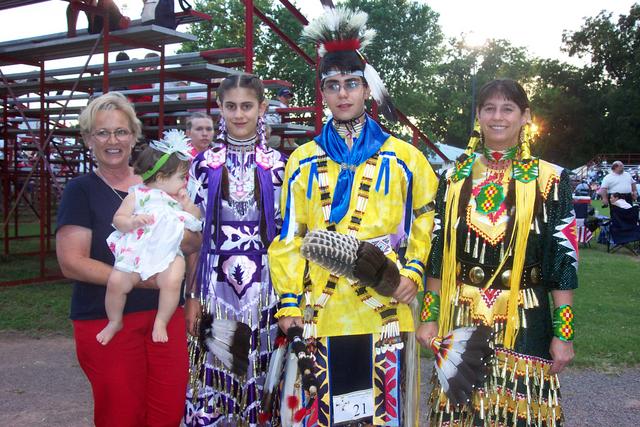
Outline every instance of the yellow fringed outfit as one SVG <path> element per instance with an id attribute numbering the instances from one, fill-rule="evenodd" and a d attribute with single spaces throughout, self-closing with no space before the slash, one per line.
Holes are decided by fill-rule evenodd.
<path id="1" fill-rule="evenodd" d="M 333 275 L 319 266 L 302 258 L 300 249 L 305 232 L 317 229 L 330 229 L 372 242 L 394 261 L 398 261 L 397 250 L 400 242 L 407 242 L 400 274 L 411 279 L 422 289 L 424 270 L 430 247 L 437 180 L 426 158 L 412 145 L 383 133 L 377 124 L 367 116 L 365 127 L 368 133 L 349 135 L 361 145 L 355 149 L 368 152 L 357 166 L 333 161 L 317 141 L 308 142 L 293 153 L 286 166 L 282 197 L 283 217 L 283 232 L 272 243 L 269 249 L 270 269 L 274 287 L 280 298 L 280 308 L 275 316 L 303 316 L 305 323 L 305 335 L 315 350 L 316 376 L 320 384 L 315 412 L 318 426 L 335 425 L 335 408 L 331 409 L 332 397 L 353 391 L 369 393 L 372 410 L 368 418 L 373 425 L 417 426 L 417 415 L 418 375 L 407 373 L 407 365 L 416 368 L 418 353 L 412 337 L 407 340 L 407 333 L 415 330 L 412 310 L 409 306 L 378 294 L 375 290 Z M 353 171 L 351 192 L 345 214 L 337 223 L 329 220 L 334 199 L 340 200 L 342 194 L 335 194 L 340 174 L 346 169 Z M 328 138 L 333 146 L 345 143 L 336 140 L 331 119 L 319 138 Z M 348 379 L 334 377 L 332 366 L 353 366 Z M 366 138 L 376 135 L 378 149 L 371 149 L 373 142 Z M 360 356 L 356 355 L 361 349 L 367 349 Z M 352 157 L 355 144 L 348 155 Z"/>
<path id="2" fill-rule="evenodd" d="M 433 202 L 438 181 L 425 157 L 414 147 L 394 137 L 389 137 L 380 150 L 367 206 L 357 238 L 361 240 L 367 240 L 388 236 L 396 236 L 404 231 L 405 220 L 410 223 L 405 257 L 407 261 L 401 270 L 401 275 L 408 277 L 422 287 L 422 277 L 430 246 L 431 231 L 433 226 L 433 211 L 429 204 Z M 297 149 L 289 159 L 286 167 L 282 197 L 283 208 L 285 212 L 282 234 L 274 240 L 269 249 L 271 276 L 277 293 L 288 301 L 301 299 L 304 286 L 303 282 L 306 263 L 299 252 L 305 230 L 326 229 L 316 174 L 318 147 L 315 142 L 310 142 Z M 381 327 L 381 317 L 361 301 L 345 278 L 340 278 L 335 292 L 318 316 L 317 337 L 378 333 Z M 347 234 L 349 225 L 349 219 L 356 208 L 358 194 L 356 187 L 363 177 L 366 162 L 355 170 L 355 181 L 348 212 L 340 223 L 336 224 L 336 231 Z M 310 262 L 308 266 L 314 300 L 320 297 L 330 272 Z M 407 305 L 399 304 L 398 311 L 401 331 L 414 331 L 412 315 Z M 334 188 L 341 165 L 329 160 L 328 165 L 329 188 Z M 302 316 L 302 306 L 280 308 L 276 316 Z M 388 305 L 390 298 L 376 295 L 377 300 Z M 398 257 L 393 250 L 387 255 L 395 261 Z M 411 222 L 413 214 L 419 215 Z"/>

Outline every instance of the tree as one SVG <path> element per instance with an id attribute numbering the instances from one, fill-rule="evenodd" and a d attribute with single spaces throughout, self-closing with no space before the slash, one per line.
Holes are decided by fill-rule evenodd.
<path id="1" fill-rule="evenodd" d="M 275 33 L 256 16 L 254 16 L 254 73 L 263 79 L 277 79 L 286 80 L 292 83 L 299 103 L 308 105 L 314 102 L 314 70 L 288 47 L 279 36 Z M 212 21 L 193 24 L 190 32 L 197 37 L 197 41 L 184 43 L 180 52 L 189 52 L 232 47 L 245 47 L 245 6 L 241 0 L 214 0 L 204 1 L 198 0 L 196 4 L 196 8 L 212 16 Z M 254 5 L 270 19 L 276 22 L 279 28 L 294 41 L 299 42 L 302 26 L 288 10 L 270 0 L 254 0 Z M 304 48 L 311 57 L 315 58 L 313 46 L 306 44 Z"/>
<path id="2" fill-rule="evenodd" d="M 537 60 L 535 66 L 537 71 L 535 81 L 531 86 L 530 97 L 534 119 L 539 128 L 539 138 L 533 148 L 534 154 L 553 162 L 568 167 L 576 167 L 590 160 L 598 151 L 603 141 L 601 137 L 604 126 L 605 101 L 601 95 L 604 89 L 596 76 L 589 67 L 580 69 L 555 60 Z"/>
<path id="3" fill-rule="evenodd" d="M 443 58 L 443 35 L 438 22 L 438 14 L 425 4 L 406 0 L 347 0 L 341 3 L 348 7 L 365 11 L 369 14 L 368 26 L 376 30 L 377 34 L 372 43 L 364 52 L 369 62 L 376 68 L 388 89 L 397 107 L 407 115 L 412 117 L 423 131 L 429 129 L 423 125 L 429 122 L 428 117 L 434 106 L 430 95 L 438 86 L 438 80 L 436 75 L 437 65 Z"/>
<path id="4" fill-rule="evenodd" d="M 587 18 L 583 26 L 577 31 L 563 33 L 564 48 L 569 54 L 581 57 L 590 56 L 592 72 L 598 77 L 601 86 L 600 95 L 604 102 L 601 111 L 604 124 L 598 137 L 602 143 L 592 145 L 603 152 L 637 152 L 640 139 L 640 5 L 634 3 L 631 7 L 628 15 L 620 15 L 616 22 L 612 21 L 612 14 L 604 11 L 593 18 Z"/>
<path id="5" fill-rule="evenodd" d="M 603 11 L 594 18 L 587 18 L 580 30 L 573 32 L 565 31 L 562 38 L 566 51 L 572 56 L 584 57 L 589 56 L 592 63 L 599 72 L 606 71 L 608 77 L 618 83 L 633 80 L 637 82 L 640 75 L 640 4 L 633 4 L 630 9 L 629 15 L 620 15 L 616 24 L 612 20 L 612 13 Z"/>
<path id="6" fill-rule="evenodd" d="M 466 39 L 450 39 L 445 58 L 437 67 L 438 85 L 433 91 L 433 106 L 429 116 L 430 121 L 425 125 L 433 130 L 434 134 L 445 143 L 460 147 L 466 146 L 472 127 L 471 118 L 472 98 L 477 95 L 477 90 L 485 83 L 496 78 L 511 78 L 525 84 L 531 80 L 534 73 L 532 63 L 523 48 L 512 46 L 507 40 L 487 40 L 483 46 L 471 46 L 467 44 Z M 476 88 L 474 93 L 474 78 Z"/>
<path id="7" fill-rule="evenodd" d="M 256 68 L 263 78 L 279 79 L 291 82 L 296 96 L 296 102 L 300 105 L 313 105 L 315 98 L 315 81 L 316 75 L 314 67 L 310 65 L 287 45 L 278 34 L 269 29 L 264 38 L 263 44 L 260 49 L 261 54 L 260 61 Z M 277 24 L 279 29 L 300 46 L 311 59 L 316 60 L 315 48 L 312 43 L 303 41 L 301 37 L 303 26 L 286 8 L 278 6 L 273 9 L 272 18 Z"/>
<path id="8" fill-rule="evenodd" d="M 208 14 L 212 17 L 211 21 L 201 22 L 196 23 L 191 26 L 190 33 L 198 37 L 195 42 L 184 42 L 180 52 L 189 52 L 232 47 L 244 47 L 244 16 L 245 10 L 244 3 L 240 0 L 196 0 L 195 5 L 196 9 Z M 272 0 L 254 0 L 254 4 L 263 10 L 270 13 Z M 260 38 L 264 31 L 261 27 L 257 34 L 256 45 L 260 45 Z M 260 23 L 258 19 L 254 17 L 254 26 L 259 27 Z"/>

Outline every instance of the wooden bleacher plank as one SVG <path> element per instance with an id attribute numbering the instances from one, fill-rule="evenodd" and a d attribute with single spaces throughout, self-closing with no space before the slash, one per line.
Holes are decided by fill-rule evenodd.
<path id="1" fill-rule="evenodd" d="M 49 0 L 4 0 L 0 1 L 0 10 L 4 10 L 14 8 L 40 3 L 44 2 Z"/>
<path id="2" fill-rule="evenodd" d="M 18 61 L 22 60 L 26 62 L 43 61 L 88 55 L 96 41 L 102 35 L 93 35 L 87 34 L 70 38 L 58 39 L 0 47 L 0 56 L 9 57 L 13 60 Z M 122 39 L 128 39 L 132 41 L 132 45 L 126 44 L 117 39 L 110 41 L 109 47 L 111 51 L 130 49 L 138 43 L 157 46 L 197 40 L 197 36 L 154 25 L 134 26 L 127 29 L 111 32 L 112 35 Z M 103 53 L 103 42 L 101 39 L 95 53 Z M 4 59 L 0 59 L 0 65 L 10 65 L 15 63 Z"/>
<path id="3" fill-rule="evenodd" d="M 243 72 L 210 64 L 200 64 L 198 65 L 166 69 L 167 73 L 176 71 L 180 76 L 189 78 L 167 78 L 167 81 L 192 81 L 190 78 L 206 78 L 207 74 L 211 78 L 219 78 L 228 75 L 216 74 L 227 70 L 231 74 L 239 74 Z M 142 73 L 153 74 L 159 74 L 159 70 L 151 70 L 142 72 L 110 75 L 110 86 L 115 87 L 125 87 L 131 85 L 132 77 L 135 82 L 139 82 Z M 29 93 L 37 93 L 40 85 L 37 81 L 29 82 L 10 84 L 12 91 L 18 96 Z M 102 76 L 86 76 L 76 90 L 86 91 L 89 86 L 97 89 L 101 89 Z M 70 90 L 77 79 L 63 79 L 52 82 L 47 90 Z M 177 88 L 167 88 L 164 92 L 168 94 L 202 92 L 204 88 L 199 86 L 186 86 Z M 292 83 L 282 80 L 263 80 L 264 88 L 271 90 L 276 90 L 286 87 L 291 87 Z M 128 90 L 120 91 L 124 94 L 139 95 L 159 95 L 159 89 L 142 89 L 140 90 Z M 11 100 L 11 104 L 19 103 L 40 102 L 39 97 L 29 97 Z M 47 95 L 44 101 L 64 101 L 68 99 L 68 95 Z M 89 99 L 89 94 L 75 93 L 73 100 Z M 0 82 L 0 96 L 9 94 L 7 87 Z M 151 78 L 148 74 L 145 78 L 145 83 L 156 83 L 160 78 Z M 93 92 L 96 96 L 101 91 L 97 90 Z"/>
<path id="4" fill-rule="evenodd" d="M 208 51 L 185 53 L 167 56 L 165 58 L 165 66 L 178 64 L 183 65 L 190 65 L 212 61 L 216 61 L 238 57 L 238 50 L 243 50 L 240 48 L 227 48 Z M 94 64 L 87 67 L 80 66 L 45 70 L 45 77 L 54 77 L 70 75 L 77 75 L 84 71 L 85 74 L 94 74 L 101 73 L 104 68 L 102 64 Z M 135 69 L 141 67 L 158 67 L 160 63 L 160 57 L 137 59 L 126 61 L 117 61 L 108 63 L 110 71 Z M 4 76 L 10 81 L 36 79 L 40 79 L 40 71 L 35 71 L 7 74 Z"/>
<path id="5" fill-rule="evenodd" d="M 165 68 L 165 81 L 208 81 L 215 78 L 222 78 L 232 74 L 243 74 L 240 71 L 211 64 L 202 63 L 192 65 L 169 68 Z M 150 84 L 159 82 L 160 69 L 112 74 L 109 75 L 110 87 L 125 87 L 138 84 Z M 83 76 L 77 87 L 78 91 L 87 92 L 93 89 L 100 90 L 102 86 L 103 76 L 99 75 Z M 29 82 L 10 84 L 9 86 L 17 95 L 39 91 L 39 81 L 30 81 Z M 47 83 L 46 90 L 71 90 L 78 78 L 66 78 Z M 9 91 L 6 85 L 0 83 L 0 96 L 7 95 Z"/>

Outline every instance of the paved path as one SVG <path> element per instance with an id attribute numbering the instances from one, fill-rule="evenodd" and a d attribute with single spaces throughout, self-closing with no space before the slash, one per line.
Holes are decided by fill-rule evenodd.
<path id="1" fill-rule="evenodd" d="M 73 339 L 61 336 L 48 336 L 37 339 L 14 333 L 0 332 L 0 425 L 9 427 L 22 425 L 56 427 L 83 427 L 92 425 L 92 402 L 89 385 L 78 365 L 76 358 Z M 608 374 L 589 370 L 567 370 L 561 377 L 567 421 L 566 427 L 640 427 L 640 366 Z"/>

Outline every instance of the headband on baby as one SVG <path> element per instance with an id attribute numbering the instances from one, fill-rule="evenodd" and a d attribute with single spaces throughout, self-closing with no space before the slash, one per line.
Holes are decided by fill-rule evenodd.
<path id="1" fill-rule="evenodd" d="M 160 140 L 154 140 L 148 145 L 153 149 L 164 153 L 156 162 L 153 167 L 142 175 L 142 179 L 145 181 L 154 175 L 167 161 L 171 155 L 175 153 L 178 158 L 185 161 L 190 161 L 196 156 L 197 152 L 190 142 L 190 138 L 187 137 L 183 131 L 174 129 L 163 132 L 163 138 Z"/>

